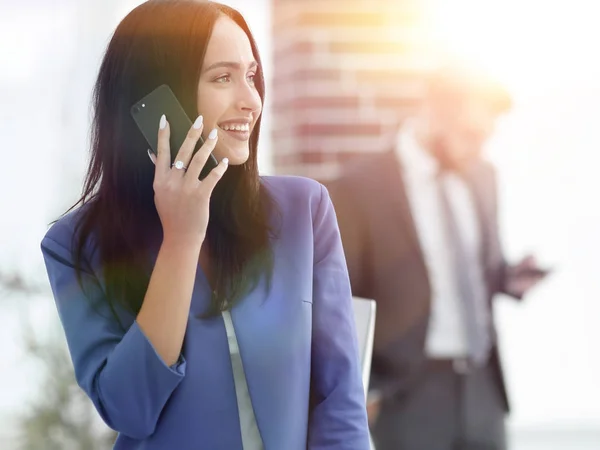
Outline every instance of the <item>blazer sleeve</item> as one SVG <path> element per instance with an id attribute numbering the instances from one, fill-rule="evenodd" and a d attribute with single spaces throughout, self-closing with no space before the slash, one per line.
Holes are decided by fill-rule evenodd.
<path id="1" fill-rule="evenodd" d="M 67 342 L 78 384 L 85 391 L 108 426 L 118 432 L 135 439 L 144 439 L 154 432 L 162 410 L 173 392 L 184 377 L 186 362 L 182 355 L 174 366 L 168 367 L 157 353 L 134 319 L 130 319 L 130 326 L 125 332 L 111 316 L 101 284 L 95 275 L 88 271 L 83 273 L 81 286 L 77 280 L 70 249 L 47 234 L 42 241 L 41 246 L 49 280 Z M 60 241 L 72 241 L 70 235 Z"/>
<path id="2" fill-rule="evenodd" d="M 495 273 L 493 279 L 495 282 L 492 287 L 492 294 L 501 293 L 508 295 L 521 301 L 521 297 L 508 291 L 508 284 L 511 274 L 511 270 L 505 258 L 500 231 L 499 220 L 499 210 L 498 205 L 499 201 L 498 190 L 498 178 L 495 168 L 489 163 L 484 164 L 482 184 L 486 184 L 487 201 L 490 205 L 491 225 L 491 239 L 490 248 L 492 252 L 492 261 L 489 263 Z"/>
<path id="3" fill-rule="evenodd" d="M 317 211 L 313 218 L 314 238 L 313 309 L 313 321 L 311 367 L 311 404 L 308 439 L 308 448 L 312 450 L 330 449 L 369 450 L 369 437 L 365 401 L 365 396 L 360 373 L 360 366 L 349 279 L 334 209 L 326 189 L 321 185 L 321 196 Z"/>

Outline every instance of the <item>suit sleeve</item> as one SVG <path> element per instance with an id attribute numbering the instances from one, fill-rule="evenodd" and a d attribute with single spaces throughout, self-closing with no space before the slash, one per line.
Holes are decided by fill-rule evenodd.
<path id="1" fill-rule="evenodd" d="M 88 272 L 82 273 L 82 288 L 78 282 L 69 249 L 46 235 L 41 245 L 49 280 L 67 342 L 78 384 L 86 393 L 107 425 L 118 432 L 135 439 L 144 439 L 154 432 L 162 410 L 173 392 L 184 377 L 186 364 L 182 356 L 174 366 L 168 367 L 160 357 L 134 320 L 125 332 L 120 328 L 115 319 L 111 317 L 103 290 L 96 276 Z"/>
<path id="2" fill-rule="evenodd" d="M 336 214 L 348 268 L 352 291 L 354 295 L 362 297 L 368 297 L 369 290 L 368 285 L 367 263 L 368 259 L 362 221 L 359 212 L 362 211 L 358 198 L 352 195 L 352 188 L 345 185 L 349 184 L 347 178 L 341 178 L 329 184 L 329 190 Z"/>
<path id="3" fill-rule="evenodd" d="M 311 368 L 311 405 L 308 442 L 308 448 L 312 450 L 338 449 L 357 450 L 369 450 L 369 439 L 364 390 L 362 384 L 356 332 L 352 304 L 352 298 L 346 264 L 334 209 L 326 189 L 321 186 L 321 197 L 317 212 L 313 218 L 314 238 L 313 317 Z"/>
<path id="4" fill-rule="evenodd" d="M 498 203 L 499 205 L 498 190 L 498 181 L 496 172 L 494 168 L 491 164 L 486 164 L 484 174 L 487 181 L 487 194 L 490 207 L 492 234 L 491 250 L 493 259 L 490 264 L 494 271 L 492 293 L 502 293 L 513 297 L 520 300 L 521 298 L 508 291 L 508 282 L 510 275 L 510 267 L 507 263 L 505 257 L 500 233 Z"/>

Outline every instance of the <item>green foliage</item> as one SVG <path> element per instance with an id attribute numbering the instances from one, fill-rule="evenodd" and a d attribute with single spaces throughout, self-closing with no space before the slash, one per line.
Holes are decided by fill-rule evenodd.
<path id="1" fill-rule="evenodd" d="M 37 365 L 39 375 L 32 399 L 26 406 L 25 412 L 17 418 L 18 440 L 12 448 L 21 450 L 111 450 L 117 434 L 102 422 L 89 399 L 76 383 L 73 368 L 62 331 L 58 325 L 58 318 L 55 316 L 56 330 L 50 337 L 42 336 L 30 323 L 30 318 L 24 317 L 24 348 L 28 360 Z M 45 293 L 45 289 L 29 285 L 19 276 L 7 276 L 0 274 L 0 291 L 4 294 L 19 295 L 25 300 L 33 295 Z"/>

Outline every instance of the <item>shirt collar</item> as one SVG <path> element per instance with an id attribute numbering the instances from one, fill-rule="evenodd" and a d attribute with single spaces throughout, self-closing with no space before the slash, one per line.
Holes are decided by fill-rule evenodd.
<path id="1" fill-rule="evenodd" d="M 435 177 L 439 170 L 439 163 L 426 149 L 421 146 L 416 137 L 416 125 L 414 121 L 407 121 L 400 129 L 397 136 L 395 150 L 396 155 L 402 165 L 405 172 L 426 177 Z"/>

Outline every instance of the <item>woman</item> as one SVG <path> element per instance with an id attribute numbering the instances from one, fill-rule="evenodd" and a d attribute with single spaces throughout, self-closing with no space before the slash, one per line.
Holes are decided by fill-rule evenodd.
<path id="1" fill-rule="evenodd" d="M 75 207 L 54 224 L 42 241 L 42 252 L 78 380 L 107 424 L 119 433 L 114 449 L 360 449 L 370 448 L 347 271 L 335 216 L 327 191 L 318 182 L 296 177 L 258 177 L 257 147 L 264 94 L 264 83 L 258 51 L 247 25 L 239 13 L 218 3 L 191 1 L 148 1 L 134 10 L 118 25 L 104 57 L 95 88 L 92 155 L 82 197 Z M 160 84 L 170 85 L 194 123 L 174 162 L 170 158 L 168 117 L 157 122 L 158 156 L 147 152 L 147 145 L 130 116 L 130 106 Z M 198 176 L 211 151 L 220 163 L 200 182 Z M 193 155 L 194 145 L 202 134 L 206 143 Z"/>

